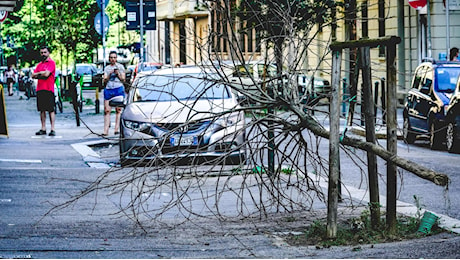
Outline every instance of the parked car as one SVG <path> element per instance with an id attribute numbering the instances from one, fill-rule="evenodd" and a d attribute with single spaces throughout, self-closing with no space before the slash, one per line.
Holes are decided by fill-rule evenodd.
<path id="1" fill-rule="evenodd" d="M 8 69 L 8 67 L 6 66 L 0 66 L 0 84 L 2 83 L 6 83 L 6 77 L 5 79 L 4 74 Z"/>
<path id="2" fill-rule="evenodd" d="M 26 91 L 25 83 L 24 80 L 28 77 L 29 69 L 30 68 L 23 68 L 21 69 L 20 69 L 18 77 L 18 90 L 21 91 Z"/>
<path id="3" fill-rule="evenodd" d="M 96 76 L 98 75 L 102 75 L 102 71 L 101 70 L 97 68 L 95 64 L 86 64 L 82 63 L 80 64 L 76 64 L 74 69 L 72 69 L 71 74 L 73 83 L 74 82 L 80 82 L 80 80 L 83 80 L 81 86 L 84 88 L 94 88 L 98 87 L 97 82 Z"/>
<path id="4" fill-rule="evenodd" d="M 274 86 L 277 73 L 277 68 L 276 64 L 268 63 L 268 64 L 263 61 L 250 61 L 243 63 L 232 63 L 234 64 L 227 63 L 222 69 L 223 73 L 229 74 L 228 80 L 234 89 L 236 94 L 240 96 L 239 100 L 244 100 L 244 105 L 255 104 L 259 98 L 263 99 L 264 95 L 268 95 L 268 86 Z"/>
<path id="5" fill-rule="evenodd" d="M 83 105 L 84 101 L 82 97 L 83 95 L 83 90 L 99 90 L 99 87 L 102 86 L 102 74 L 103 74 L 102 70 L 98 69 L 95 64 L 88 64 L 83 63 L 79 64 L 76 64 L 74 68 L 71 71 L 71 84 L 75 84 L 77 95 L 77 104 L 81 113 L 83 109 Z"/>
<path id="6" fill-rule="evenodd" d="M 446 131 L 446 146 L 448 151 L 452 153 L 460 153 L 460 76 L 457 81 L 454 93 L 450 100 L 449 104 L 446 109 L 446 122 L 447 126 Z"/>
<path id="7" fill-rule="evenodd" d="M 190 160 L 192 164 L 197 159 L 219 159 L 225 157 L 225 164 L 240 164 L 246 159 L 245 139 L 245 123 L 244 112 L 238 111 L 239 107 L 237 99 L 228 86 L 219 83 L 220 78 L 215 72 L 196 67 L 190 68 L 174 68 L 158 70 L 153 72 L 141 72 L 136 78 L 125 100 L 124 109 L 121 116 L 120 137 L 120 161 L 123 166 L 129 165 L 133 161 L 156 159 L 167 160 Z M 122 105 L 121 101 L 111 101 L 112 106 Z"/>
<path id="8" fill-rule="evenodd" d="M 136 65 L 128 65 L 126 69 L 125 74 L 126 82 L 130 83 L 132 82 L 133 74 L 136 67 Z"/>
<path id="9" fill-rule="evenodd" d="M 29 99 L 36 96 L 36 88 L 38 83 L 38 79 L 34 79 L 32 78 L 32 74 L 35 68 L 34 67 L 32 68 L 28 68 L 24 70 L 25 75 L 23 77 L 23 81 L 25 92 L 27 99 Z"/>
<path id="10" fill-rule="evenodd" d="M 155 71 L 162 68 L 162 63 L 146 62 L 139 62 L 135 67 L 133 72 L 131 76 L 131 82 L 133 82 L 138 74 L 141 72 L 146 71 Z"/>
<path id="11" fill-rule="evenodd" d="M 298 77 L 299 95 L 302 99 L 302 103 L 313 105 L 319 102 L 321 99 L 330 97 L 331 90 L 331 86 L 329 81 L 319 76 L 299 75 Z"/>
<path id="12" fill-rule="evenodd" d="M 447 121 L 446 120 L 446 109 L 454 92 L 456 83 L 460 72 L 460 63 L 450 62 L 439 62 L 431 61 L 429 62 L 424 62 L 416 68 L 406 100 L 403 115 L 404 122 L 403 133 L 405 141 L 410 144 L 415 142 L 418 135 L 425 135 L 429 136 L 430 144 L 431 149 L 441 149 L 445 138 Z"/>

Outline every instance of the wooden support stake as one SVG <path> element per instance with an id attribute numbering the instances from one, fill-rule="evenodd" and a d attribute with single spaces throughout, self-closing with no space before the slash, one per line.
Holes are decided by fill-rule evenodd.
<path id="1" fill-rule="evenodd" d="M 396 48 L 396 44 L 389 44 L 387 47 L 387 105 L 387 150 L 396 157 L 397 153 L 397 119 L 396 115 L 397 107 L 397 101 L 396 68 L 395 64 Z M 394 162 L 388 161 L 387 168 L 387 212 L 386 214 L 387 228 L 390 233 L 396 233 L 396 206 L 397 184 L 397 167 Z"/>
<path id="2" fill-rule="evenodd" d="M 332 67 L 332 90 L 330 104 L 330 120 L 329 153 L 329 169 L 328 192 L 328 203 L 327 226 L 327 238 L 335 238 L 337 235 L 337 214 L 339 191 L 339 180 L 340 162 L 339 155 L 340 133 L 340 113 L 339 109 L 340 105 L 340 100 L 339 95 L 340 87 L 341 65 L 342 51 L 336 50 L 332 52 L 333 56 Z"/>
<path id="3" fill-rule="evenodd" d="M 375 114 L 373 97 L 372 92 L 371 72 L 370 63 L 370 47 L 360 47 L 360 66 L 362 70 L 363 88 L 362 86 L 363 99 L 362 106 L 365 117 L 365 123 L 366 141 L 373 144 L 376 144 L 375 125 Z M 376 154 L 371 151 L 367 151 L 368 169 L 369 188 L 370 200 L 371 225 L 374 229 L 378 227 L 380 220 L 379 186 L 378 185 L 377 158 Z"/>

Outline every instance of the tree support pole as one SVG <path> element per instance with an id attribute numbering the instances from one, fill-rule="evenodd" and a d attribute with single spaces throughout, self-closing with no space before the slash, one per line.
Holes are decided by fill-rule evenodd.
<path id="1" fill-rule="evenodd" d="M 387 99 L 387 148 L 388 152 L 396 156 L 397 154 L 397 120 L 396 116 L 397 106 L 396 73 L 395 61 L 396 51 L 396 44 L 389 44 L 387 47 Z M 387 212 L 386 214 L 387 228 L 390 233 L 391 234 L 396 232 L 396 205 L 397 183 L 397 167 L 395 163 L 388 161 L 387 166 Z"/>
<path id="2" fill-rule="evenodd" d="M 329 169 L 328 192 L 328 203 L 327 226 L 327 238 L 335 238 L 337 235 L 337 214 L 339 191 L 339 178 L 340 164 L 339 155 L 340 133 L 340 113 L 339 109 L 340 105 L 339 93 L 340 89 L 340 81 L 342 50 L 333 50 L 332 54 L 333 58 L 332 65 L 332 91 L 330 103 L 330 130 L 329 141 Z"/>
<path id="3" fill-rule="evenodd" d="M 375 114 L 373 97 L 372 92 L 371 72 L 370 65 L 370 47 L 359 47 L 360 55 L 360 66 L 362 70 L 363 86 L 362 90 L 363 94 L 363 102 L 362 106 L 365 117 L 365 123 L 366 141 L 373 144 L 376 144 L 375 125 Z M 370 198 L 370 205 L 369 205 L 371 217 L 371 225 L 374 230 L 378 227 L 380 220 L 379 185 L 378 187 L 377 157 L 375 153 L 371 151 L 367 151 L 368 169 L 369 192 Z"/>

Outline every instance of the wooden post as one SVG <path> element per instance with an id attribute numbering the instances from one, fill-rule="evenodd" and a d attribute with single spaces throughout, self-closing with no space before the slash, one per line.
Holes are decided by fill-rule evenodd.
<path id="1" fill-rule="evenodd" d="M 363 99 L 362 105 L 365 121 L 366 141 L 373 144 L 376 144 L 375 125 L 375 119 L 374 104 L 372 92 L 371 72 L 370 63 L 370 47 L 360 47 L 360 66 L 362 70 L 363 88 L 362 87 Z M 375 153 L 369 151 L 367 152 L 368 168 L 369 189 L 370 199 L 371 227 L 375 230 L 378 226 L 380 221 L 380 213 L 379 192 L 377 168 L 377 157 Z"/>
<path id="2" fill-rule="evenodd" d="M 339 191 L 339 178 L 340 164 L 339 155 L 340 133 L 340 113 L 339 109 L 340 105 L 339 93 L 340 89 L 341 65 L 342 50 L 332 50 L 332 90 L 330 104 L 330 120 L 329 153 L 329 168 L 328 191 L 328 203 L 327 226 L 327 238 L 336 238 L 337 234 L 337 214 Z"/>
<path id="3" fill-rule="evenodd" d="M 387 45 L 387 53 L 386 57 L 387 63 L 387 112 L 386 116 L 387 120 L 387 149 L 391 154 L 397 155 L 397 120 L 396 115 L 397 108 L 396 69 L 395 63 L 396 49 L 396 43 Z M 387 167 L 387 214 L 386 212 L 387 230 L 391 233 L 396 233 L 396 205 L 397 183 L 397 167 L 394 163 L 388 162 Z"/>

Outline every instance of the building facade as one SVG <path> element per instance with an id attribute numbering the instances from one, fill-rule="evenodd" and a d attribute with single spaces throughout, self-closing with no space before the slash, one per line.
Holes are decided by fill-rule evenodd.
<path id="1" fill-rule="evenodd" d="M 424 8 L 416 9 L 410 6 L 407 0 L 344 0 L 349 9 L 337 8 L 337 26 L 335 30 L 328 24 L 318 25 L 309 29 L 304 35 L 295 34 L 286 41 L 284 67 L 304 73 L 314 71 L 324 78 L 329 79 L 331 59 L 328 44 L 333 41 L 343 41 L 390 36 L 399 36 L 402 40 L 397 51 L 398 91 L 402 97 L 409 87 L 413 71 L 418 64 L 426 57 L 437 59 L 446 59 L 450 47 L 460 47 L 460 0 L 431 0 Z M 262 31 L 250 27 L 245 19 L 233 14 L 237 4 L 236 0 L 221 0 L 222 5 L 217 5 L 215 1 L 191 0 L 157 0 L 157 31 L 147 31 L 146 40 L 147 53 L 146 60 L 160 62 L 173 65 L 180 64 L 198 64 L 212 60 L 259 60 L 274 55 L 261 36 Z M 372 79 L 378 81 L 386 76 L 385 48 L 380 47 L 371 50 Z M 344 53 L 343 79 L 350 77 L 353 53 Z"/>

